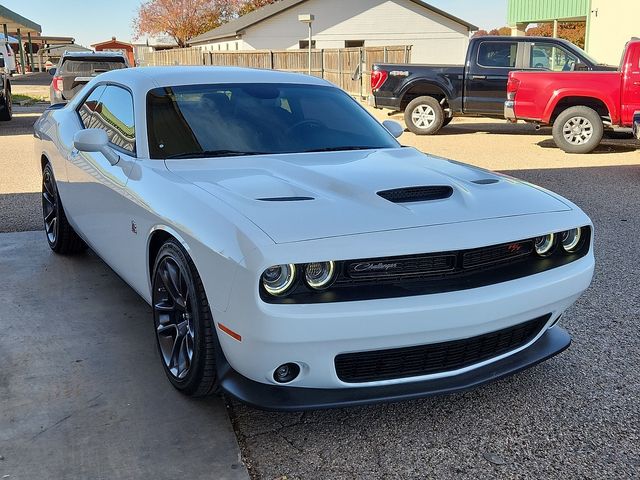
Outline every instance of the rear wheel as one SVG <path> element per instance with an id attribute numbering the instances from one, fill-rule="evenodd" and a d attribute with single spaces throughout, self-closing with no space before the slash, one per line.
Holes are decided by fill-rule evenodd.
<path id="1" fill-rule="evenodd" d="M 84 250 L 88 247 L 83 240 L 77 235 L 73 228 L 68 222 L 59 195 L 52 168 L 49 163 L 43 168 L 42 185 L 42 207 L 44 224 L 47 241 L 51 249 L 55 252 L 61 254 L 70 254 L 79 252 Z"/>
<path id="2" fill-rule="evenodd" d="M 564 110 L 556 119 L 553 125 L 553 137 L 557 146 L 568 153 L 588 153 L 592 151 L 599 145 L 603 135 L 604 128 L 602 120 L 599 114 L 594 110 L 585 106 L 576 106 Z"/>
<path id="3" fill-rule="evenodd" d="M 405 122 L 410 131 L 418 135 L 432 135 L 438 132 L 443 126 L 445 121 L 445 117 L 443 109 L 439 102 L 436 98 L 428 96 L 421 96 L 411 101 L 407 106 L 404 113 Z"/>
<path id="4" fill-rule="evenodd" d="M 153 275 L 153 292 L 152 296 L 154 321 L 158 349 L 166 375 L 174 387 L 185 394 L 193 396 L 203 396 L 218 392 L 219 388 L 216 373 L 217 340 L 215 336 L 214 323 L 202 282 L 193 262 L 178 242 L 171 238 L 160 248 L 154 264 Z"/>
<path id="5" fill-rule="evenodd" d="M 4 94 L 4 104 L 2 105 L 2 109 L 0 109 L 0 121 L 8 121 L 12 119 L 12 101 L 11 90 L 7 89 Z"/>

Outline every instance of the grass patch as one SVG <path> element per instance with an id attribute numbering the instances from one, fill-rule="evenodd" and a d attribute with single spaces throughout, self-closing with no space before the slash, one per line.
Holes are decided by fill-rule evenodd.
<path id="1" fill-rule="evenodd" d="M 13 103 L 23 105 L 30 105 L 39 102 L 48 101 L 48 99 L 41 95 L 33 95 L 17 94 L 13 94 L 12 97 Z"/>

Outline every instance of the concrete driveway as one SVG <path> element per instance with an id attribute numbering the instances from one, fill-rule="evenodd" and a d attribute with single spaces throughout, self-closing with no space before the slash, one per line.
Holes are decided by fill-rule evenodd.
<path id="1" fill-rule="evenodd" d="M 0 337 L 0 406 L 0 478 L 17 479 L 187 479 L 238 480 L 248 478 L 223 401 L 218 398 L 195 400 L 187 398 L 170 387 L 158 360 L 150 308 L 92 253 L 70 257 L 57 256 L 50 252 L 42 232 L 0 234 L 0 324 L 3 333 Z"/>

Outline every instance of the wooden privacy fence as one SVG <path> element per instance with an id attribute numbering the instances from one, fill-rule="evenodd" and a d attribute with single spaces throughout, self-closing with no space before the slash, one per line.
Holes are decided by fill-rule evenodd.
<path id="1" fill-rule="evenodd" d="M 370 82 L 370 71 L 372 63 L 410 63 L 411 45 L 402 46 L 368 47 L 312 50 L 311 74 L 323 78 L 335 84 L 352 95 L 364 97 L 371 93 Z M 308 50 L 258 50 L 236 51 L 207 51 L 197 47 L 177 49 L 146 53 L 140 64 L 148 66 L 199 65 L 233 66 L 269 69 L 302 73 L 308 73 Z"/>

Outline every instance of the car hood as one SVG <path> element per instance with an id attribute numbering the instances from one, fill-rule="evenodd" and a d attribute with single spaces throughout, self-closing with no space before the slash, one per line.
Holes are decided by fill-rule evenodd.
<path id="1" fill-rule="evenodd" d="M 183 179 L 203 189 L 243 214 L 261 229 L 276 243 L 282 243 L 451 223 L 570 210 L 570 206 L 548 192 L 521 181 L 457 162 L 424 154 L 412 148 L 389 149 L 216 158 L 208 159 L 166 160 L 167 168 Z M 450 196 L 433 200 L 398 203 L 377 195 L 380 191 L 425 186 L 451 186 Z"/>

